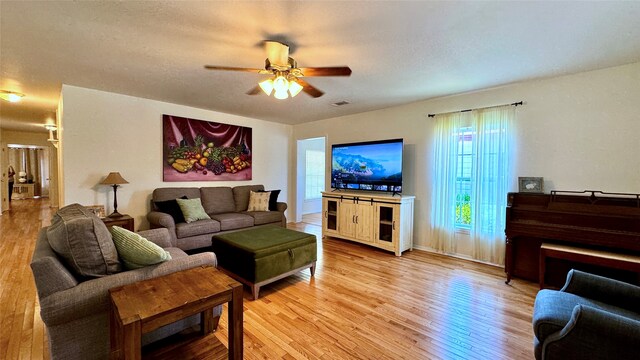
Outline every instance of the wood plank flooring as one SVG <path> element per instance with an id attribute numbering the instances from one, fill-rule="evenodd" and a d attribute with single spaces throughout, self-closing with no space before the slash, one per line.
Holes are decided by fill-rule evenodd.
<path id="1" fill-rule="evenodd" d="M 421 251 L 406 252 L 399 259 L 390 253 L 357 244 L 335 239 L 322 239 L 320 226 L 304 223 L 288 224 L 293 229 L 316 234 L 319 240 L 319 257 L 315 277 L 311 278 L 308 270 L 262 288 L 260 298 L 251 302 L 249 291 L 245 290 L 244 313 L 244 359 L 533 359 L 531 318 L 533 301 L 537 290 L 536 284 L 516 279 L 509 285 L 504 284 L 504 271 L 499 268 Z M 40 227 L 48 224 L 52 213 L 46 200 L 25 200 L 14 202 L 14 209 L 0 217 L 0 359 L 48 359 L 45 330 L 39 315 L 39 307 L 29 265 L 36 236 Z M 227 344 L 227 322 L 225 310 L 216 335 L 223 343 Z"/>

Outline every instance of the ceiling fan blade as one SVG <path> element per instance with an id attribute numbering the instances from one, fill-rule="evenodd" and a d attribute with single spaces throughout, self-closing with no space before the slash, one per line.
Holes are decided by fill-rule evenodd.
<path id="1" fill-rule="evenodd" d="M 346 66 L 341 67 L 317 67 L 299 68 L 299 69 L 305 77 L 332 76 L 350 76 L 352 72 L 350 68 Z"/>
<path id="2" fill-rule="evenodd" d="M 262 90 L 258 84 L 257 86 L 256 86 L 248 91 L 247 92 L 246 94 L 249 95 L 257 95 L 262 92 Z"/>
<path id="3" fill-rule="evenodd" d="M 295 81 L 303 87 L 302 91 L 315 98 L 321 97 L 321 96 L 325 93 L 311 85 L 305 81 L 299 78 Z"/>
<path id="4" fill-rule="evenodd" d="M 285 44 L 275 41 L 268 40 L 264 42 L 265 44 L 265 48 L 269 62 L 274 65 L 283 66 L 288 66 L 289 50 L 289 46 Z"/>
<path id="5" fill-rule="evenodd" d="M 213 70 L 234 71 L 252 72 L 259 73 L 266 71 L 265 69 L 247 68 L 236 67 L 220 66 L 206 65 L 204 66 L 206 69 Z M 268 72 L 266 73 L 270 73 L 272 72 Z"/>

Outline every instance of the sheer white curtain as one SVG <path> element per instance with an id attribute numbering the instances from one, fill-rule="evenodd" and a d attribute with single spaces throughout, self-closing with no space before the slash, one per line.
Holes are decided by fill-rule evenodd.
<path id="1" fill-rule="evenodd" d="M 471 118 L 469 112 L 462 113 L 439 114 L 435 116 L 435 134 L 434 149 L 435 159 L 433 173 L 433 180 L 431 222 L 432 237 L 435 241 L 437 250 L 449 253 L 456 253 L 456 248 L 455 236 L 456 228 L 455 220 L 456 216 L 456 181 L 459 164 L 459 133 L 460 129 L 470 124 Z"/>
<path id="2" fill-rule="evenodd" d="M 512 158 L 512 124 L 515 118 L 515 107 L 510 105 L 470 111 L 472 112 L 444 114 L 436 116 L 434 147 L 435 165 L 434 171 L 431 231 L 437 249 L 444 252 L 456 253 L 456 234 L 467 231 L 471 239 L 473 259 L 499 264 L 504 263 L 504 235 L 506 202 Z M 471 218 L 470 224 L 456 224 L 456 197 L 461 195 L 462 186 L 456 185 L 462 175 L 463 164 L 459 153 L 463 142 L 472 142 L 470 177 L 467 181 L 470 185 L 470 199 L 469 203 Z M 472 136 L 462 137 L 463 128 Z"/>
<path id="3" fill-rule="evenodd" d="M 472 196 L 472 215 L 471 238 L 473 242 L 473 258 L 480 260 L 498 264 L 504 264 L 505 240 L 505 214 L 512 160 L 511 136 L 515 114 L 515 106 L 509 105 L 479 110 L 474 114 L 475 128 L 475 133 L 473 165 Z"/>

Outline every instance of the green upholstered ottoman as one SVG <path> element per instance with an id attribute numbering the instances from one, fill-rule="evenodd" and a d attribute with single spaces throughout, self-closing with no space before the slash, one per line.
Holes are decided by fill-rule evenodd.
<path id="1" fill-rule="evenodd" d="M 212 248 L 216 255 L 219 267 L 237 280 L 251 287 L 254 300 L 258 298 L 260 287 L 310 267 L 311 276 L 314 275 L 317 256 L 316 236 L 302 232 L 291 230 L 277 226 L 267 226 L 257 228 L 212 236 Z"/>

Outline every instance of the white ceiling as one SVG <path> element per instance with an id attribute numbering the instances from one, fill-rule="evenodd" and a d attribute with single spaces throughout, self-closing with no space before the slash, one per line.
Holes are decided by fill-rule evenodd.
<path id="1" fill-rule="evenodd" d="M 294 2 L 265 2 L 127 1 L 122 2 L 0 1 L 0 89 L 20 91 L 27 95 L 21 103 L 15 104 L 0 101 L 0 127 L 7 129 L 44 131 L 42 124 L 56 111 L 62 83 L 290 124 L 294 124 L 383 108 L 415 101 L 531 79 L 579 72 L 640 61 L 640 2 L 334 2 L 316 1 Z M 245 95 L 262 77 L 257 74 L 209 71 L 202 68 L 205 64 L 260 68 L 264 65 L 265 54 L 260 45 L 261 40 L 281 37 L 289 39 L 294 51 L 292 55 L 301 67 L 349 65 L 353 71 L 352 77 L 306 78 L 308 82 L 327 93 L 316 100 L 304 94 L 282 101 L 264 95 L 252 96 Z M 343 100 L 351 101 L 350 105 L 335 107 L 330 104 Z"/>

